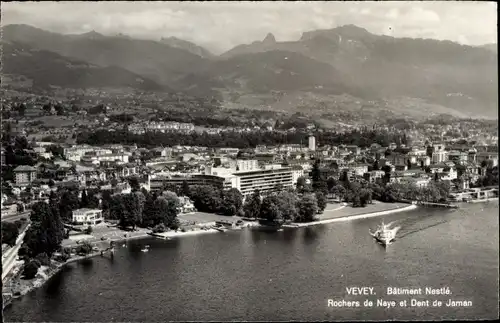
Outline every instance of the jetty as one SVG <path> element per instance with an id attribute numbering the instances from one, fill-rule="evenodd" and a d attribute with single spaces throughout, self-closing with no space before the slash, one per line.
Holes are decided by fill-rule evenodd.
<path id="1" fill-rule="evenodd" d="M 459 207 L 458 205 L 449 203 L 438 203 L 421 201 L 417 201 L 417 205 L 419 205 L 429 207 L 436 207 L 453 208 L 458 209 Z"/>

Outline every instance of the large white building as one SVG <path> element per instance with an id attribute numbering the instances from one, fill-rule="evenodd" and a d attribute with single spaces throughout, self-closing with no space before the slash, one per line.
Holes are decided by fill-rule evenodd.
<path id="1" fill-rule="evenodd" d="M 21 165 L 17 167 L 13 170 L 13 171 L 15 175 L 15 181 L 16 185 L 21 186 L 26 186 L 30 184 L 37 178 L 36 170 L 37 169 L 33 167 L 28 165 Z"/>
<path id="2" fill-rule="evenodd" d="M 445 149 L 445 145 L 443 144 L 435 144 L 433 145 L 432 158 L 432 163 L 437 164 L 447 161 L 448 157 L 448 153 Z"/>
<path id="3" fill-rule="evenodd" d="M 98 209 L 97 209 L 81 208 L 83 209 L 78 209 L 73 211 L 72 214 L 72 219 L 75 224 L 82 225 L 87 225 L 94 226 L 104 221 L 102 214 L 102 210 Z"/>
<path id="4" fill-rule="evenodd" d="M 310 151 L 315 151 L 316 149 L 316 140 L 314 136 L 310 135 L 308 139 L 309 146 L 308 144 L 308 146 Z"/>
<path id="5" fill-rule="evenodd" d="M 129 125 L 128 130 L 133 133 L 137 134 L 141 134 L 147 132 L 145 131 L 159 132 L 178 131 L 189 132 L 194 130 L 194 125 L 191 123 L 167 122 L 152 122 L 145 124 L 141 124 L 137 123 L 135 124 Z"/>
<path id="6" fill-rule="evenodd" d="M 63 154 L 67 160 L 76 161 L 81 161 L 82 157 L 86 155 L 90 154 L 98 156 L 111 154 L 114 152 L 110 149 L 100 148 L 87 145 L 75 145 L 68 148 L 64 148 Z"/>
<path id="7" fill-rule="evenodd" d="M 234 167 L 219 167 L 207 166 L 203 174 L 186 174 L 183 176 L 174 175 L 150 176 L 148 180 L 151 190 L 156 190 L 161 189 L 166 184 L 182 185 L 185 181 L 189 185 L 211 185 L 221 189 L 227 189 L 236 188 L 245 196 L 252 194 L 255 190 L 259 190 L 263 194 L 274 191 L 279 187 L 285 188 L 293 186 L 294 180 L 294 170 L 290 167 L 283 167 L 279 164 L 269 165 L 259 169 L 255 161 L 246 161 L 243 162 L 236 161 L 236 165 L 231 165 Z M 237 164 L 241 168 L 236 168 Z"/>
<path id="8" fill-rule="evenodd" d="M 91 153 L 93 154 L 87 154 L 81 157 L 81 161 L 84 163 L 91 164 L 95 164 L 97 165 L 104 161 L 113 162 L 118 161 L 124 163 L 128 163 L 129 161 L 129 154 L 127 153 L 120 153 L 116 154 L 112 153 L 106 154 L 97 154 Z"/>
<path id="9" fill-rule="evenodd" d="M 236 184 L 235 186 L 245 197 L 253 193 L 258 189 L 261 194 L 265 194 L 274 191 L 279 187 L 285 188 L 293 186 L 293 173 L 291 168 L 287 167 L 281 167 L 281 165 L 271 165 L 262 169 L 241 172 L 237 172 L 233 174 L 236 178 Z"/>

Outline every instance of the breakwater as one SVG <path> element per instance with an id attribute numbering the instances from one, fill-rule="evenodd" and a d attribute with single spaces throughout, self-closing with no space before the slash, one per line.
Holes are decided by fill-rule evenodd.
<path id="1" fill-rule="evenodd" d="M 417 205 L 410 205 L 398 208 L 381 211 L 356 214 L 340 217 L 333 218 L 304 223 L 295 223 L 282 226 L 285 227 L 304 227 L 330 223 L 339 222 L 349 221 L 357 219 L 367 218 L 380 216 L 385 215 L 402 212 L 409 211 L 417 208 Z"/>

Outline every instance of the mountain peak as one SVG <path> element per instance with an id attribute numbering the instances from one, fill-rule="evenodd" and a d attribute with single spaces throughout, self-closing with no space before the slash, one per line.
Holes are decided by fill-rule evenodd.
<path id="1" fill-rule="evenodd" d="M 337 38 L 339 35 L 347 37 L 358 38 L 366 37 L 372 35 L 372 34 L 365 29 L 352 24 L 348 24 L 350 25 L 345 25 L 337 27 L 332 29 L 318 30 L 306 32 L 302 33 L 301 41 L 305 40 L 309 40 L 314 38 L 318 36 L 321 36 L 329 38 Z"/>
<path id="2" fill-rule="evenodd" d="M 204 58 L 212 57 L 214 55 L 204 48 L 189 41 L 184 40 L 176 37 L 175 36 L 171 36 L 169 37 L 161 37 L 160 42 L 169 46 L 176 48 L 182 49 Z"/>
<path id="3" fill-rule="evenodd" d="M 273 34 L 272 33 L 268 33 L 266 37 L 264 38 L 263 43 L 267 43 L 271 44 L 276 43 L 276 40 Z"/>
<path id="4" fill-rule="evenodd" d="M 345 25 L 334 28 L 333 30 L 349 32 L 354 32 L 366 34 L 369 33 L 366 29 L 357 26 L 352 24 L 347 24 L 349 25 Z"/>
<path id="5" fill-rule="evenodd" d="M 178 38 L 174 36 L 169 36 L 171 37 L 161 37 L 161 41 L 167 42 L 170 41 L 183 41 L 183 40 Z"/>
<path id="6" fill-rule="evenodd" d="M 79 36 L 91 38 L 95 38 L 104 37 L 103 35 L 99 33 L 94 30 L 91 31 L 86 33 L 84 33 Z"/>

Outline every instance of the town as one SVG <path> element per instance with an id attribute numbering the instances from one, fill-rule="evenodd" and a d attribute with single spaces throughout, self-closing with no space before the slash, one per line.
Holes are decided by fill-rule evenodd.
<path id="1" fill-rule="evenodd" d="M 2 280 L 3 315 L 6 321 L 86 322 L 209 321 L 334 321 L 435 319 L 449 317 L 476 320 L 498 318 L 498 59 L 496 2 L 474 2 L 282 2 L 14 2 L 2 3 L 0 117 Z"/>
<path id="2" fill-rule="evenodd" d="M 266 226 L 315 221 L 328 205 L 343 204 L 356 208 L 364 208 L 376 201 L 392 203 L 403 202 L 448 205 L 453 202 L 485 200 L 498 197 L 498 161 L 497 136 L 481 133 L 481 128 L 468 127 L 421 125 L 400 120 L 399 127 L 343 129 L 332 132 L 311 124 L 278 130 L 268 123 L 262 127 L 201 128 L 189 122 L 165 121 L 142 121 L 128 114 L 107 115 L 105 106 L 100 113 L 101 121 L 81 129 L 72 125 L 64 127 L 48 127 L 42 123 L 30 123 L 22 104 L 12 104 L 11 115 L 4 122 L 2 141 L 2 252 L 4 256 L 2 279 L 11 277 L 22 268 L 25 277 L 33 278 L 41 266 L 50 264 L 50 256 L 64 260 L 95 252 L 99 243 L 168 232 L 182 232 L 219 229 L 256 221 Z M 71 120 L 86 121 L 86 114 L 63 112 L 60 104 L 39 106 L 40 114 Z M 54 235 L 53 240 L 43 242 L 43 228 Z M 199 145 L 181 145 L 182 142 Z"/>

